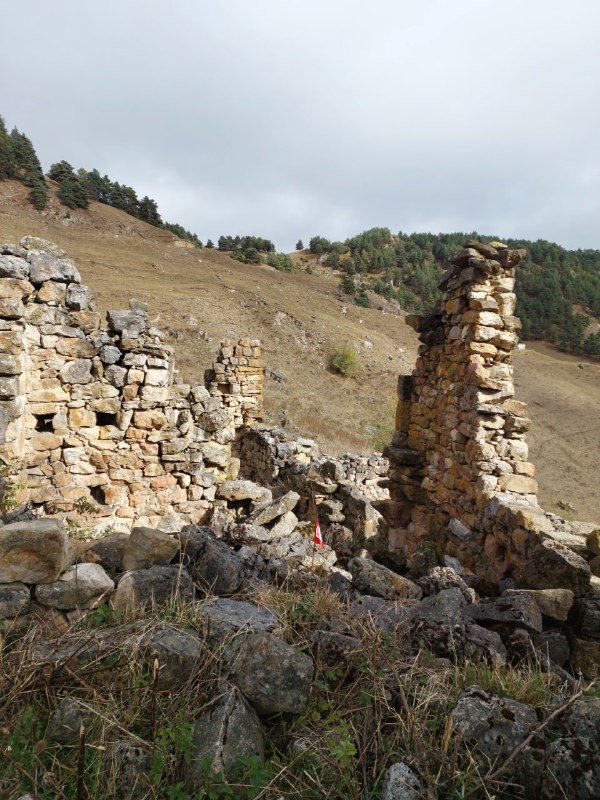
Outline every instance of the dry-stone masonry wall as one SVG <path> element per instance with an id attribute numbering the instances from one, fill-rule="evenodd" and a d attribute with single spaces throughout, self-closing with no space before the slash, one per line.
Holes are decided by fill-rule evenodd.
<path id="1" fill-rule="evenodd" d="M 164 342 L 163 334 L 150 324 L 147 306 L 132 300 L 128 310 L 108 311 L 108 327 L 102 327 L 99 313 L 93 309 L 90 290 L 83 284 L 76 266 L 56 245 L 27 236 L 19 246 L 0 244 L 0 456 L 12 471 L 12 479 L 25 486 L 20 499 L 29 501 L 39 513 L 65 512 L 71 517 L 92 511 L 97 523 L 129 529 L 134 522 L 178 529 L 182 523 L 202 521 L 212 509 L 217 485 L 236 473 L 238 462 L 230 453 L 237 428 L 261 418 L 263 373 L 258 341 L 223 342 L 216 364 L 207 376 L 208 386 L 183 384 L 176 381 L 172 348 Z"/>
<path id="2" fill-rule="evenodd" d="M 434 314 L 411 319 L 422 341 L 414 374 L 399 377 L 396 429 L 392 445 L 386 451 L 391 463 L 390 482 L 391 501 L 386 507 L 390 548 L 410 560 L 424 540 L 434 540 L 441 552 L 459 559 L 464 568 L 492 590 L 501 579 L 510 578 L 518 585 L 539 589 L 561 587 L 583 594 L 588 588 L 590 573 L 586 561 L 552 539 L 553 525 L 538 504 L 534 465 L 529 461 L 525 433 L 530 425 L 525 404 L 514 399 L 513 370 L 510 353 L 517 343 L 520 321 L 514 316 L 515 302 L 514 286 L 516 265 L 526 256 L 524 250 L 511 250 L 499 243 L 468 242 L 439 281 L 444 296 Z"/>
<path id="3" fill-rule="evenodd" d="M 302 517 L 313 519 L 317 512 L 326 542 L 343 553 L 344 547 L 339 546 L 343 539 L 355 549 L 365 544 L 372 553 L 380 551 L 381 528 L 387 526 L 375 506 L 380 502 L 389 502 L 389 492 L 387 488 L 388 460 L 379 454 L 368 456 L 346 454 L 334 459 L 321 453 L 315 441 L 302 437 L 296 437 L 280 428 L 257 425 L 242 429 L 237 445 L 241 466 L 241 474 L 259 484 L 295 490 L 300 496 L 299 510 Z"/>

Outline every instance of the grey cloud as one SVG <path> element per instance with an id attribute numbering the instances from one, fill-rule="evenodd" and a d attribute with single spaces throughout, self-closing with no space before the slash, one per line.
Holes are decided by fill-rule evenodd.
<path id="1" fill-rule="evenodd" d="M 571 247 L 600 246 L 597 224 L 600 182 L 598 82 L 600 59 L 595 40 L 600 22 L 600 8 L 594 0 L 528 0 L 371 0 L 230 0 L 226 2 L 111 0 L 95 5 L 74 0 L 26 0 L 2 11 L 7 36 L 0 51 L 1 114 L 31 136 L 45 167 L 60 159 L 99 170 L 155 198 L 164 217 L 181 223 L 205 238 L 225 233 L 261 233 L 287 249 L 316 233 L 340 239 L 373 225 L 388 225 L 392 230 L 457 229 L 554 240 Z"/>

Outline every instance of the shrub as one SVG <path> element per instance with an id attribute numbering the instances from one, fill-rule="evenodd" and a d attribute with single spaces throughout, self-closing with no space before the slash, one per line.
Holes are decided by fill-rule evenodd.
<path id="1" fill-rule="evenodd" d="M 267 264 L 272 267 L 280 271 L 289 272 L 293 272 L 297 271 L 297 268 L 290 256 L 285 253 L 272 253 L 267 256 Z"/>
<path id="2" fill-rule="evenodd" d="M 336 372 L 345 376 L 351 377 L 356 375 L 360 368 L 360 362 L 356 351 L 352 345 L 346 345 L 340 350 L 333 354 L 330 363 L 331 368 Z"/>

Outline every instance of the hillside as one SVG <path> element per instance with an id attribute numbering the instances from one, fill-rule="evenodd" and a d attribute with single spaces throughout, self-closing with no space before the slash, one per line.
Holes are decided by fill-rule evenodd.
<path id="1" fill-rule="evenodd" d="M 339 274 L 316 266 L 315 274 L 279 272 L 265 265 L 242 264 L 215 250 L 197 249 L 160 228 L 153 227 L 109 206 L 91 203 L 88 209 L 66 210 L 52 193 L 47 210 L 38 213 L 27 201 L 28 188 L 14 181 L 0 182 L 0 240 L 14 240 L 31 233 L 57 242 L 76 260 L 85 281 L 93 288 L 100 310 L 124 306 L 131 296 L 149 302 L 156 325 L 170 333 L 183 379 L 200 379 L 200 372 L 211 363 L 221 338 L 251 336 L 263 340 L 265 365 L 274 374 L 266 382 L 266 404 L 271 421 L 279 422 L 286 415 L 289 426 L 313 437 L 332 452 L 373 450 L 385 444 L 392 428 L 397 374 L 411 371 L 416 353 L 417 337 L 399 315 L 354 305 L 338 289 Z M 596 492 L 600 434 L 600 367 L 539 345 L 515 354 L 518 397 L 529 403 L 534 423 L 530 438 L 533 461 L 537 462 L 541 501 L 548 510 L 559 511 L 557 501 L 571 502 L 579 519 L 600 519 L 600 500 Z M 356 346 L 362 365 L 357 378 L 343 378 L 327 370 L 330 356 L 348 342 Z M 383 297 L 377 305 L 388 306 Z"/>

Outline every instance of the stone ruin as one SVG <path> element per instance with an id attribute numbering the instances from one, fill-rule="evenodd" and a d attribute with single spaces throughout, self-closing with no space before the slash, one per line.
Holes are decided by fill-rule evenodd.
<path id="1" fill-rule="evenodd" d="M 516 265 L 525 258 L 525 250 L 511 250 L 501 243 L 484 244 L 471 241 L 460 251 L 438 283 L 444 297 L 431 315 L 406 318 L 420 335 L 421 344 L 414 374 L 399 377 L 396 428 L 392 445 L 385 451 L 390 460 L 390 500 L 384 512 L 390 525 L 388 536 L 390 550 L 410 562 L 425 540 L 434 543 L 439 553 L 458 560 L 464 569 L 475 578 L 482 590 L 495 594 L 502 582 L 534 589 L 570 588 L 579 596 L 589 591 L 590 569 L 586 560 L 557 540 L 556 525 L 538 504 L 534 465 L 529 460 L 525 434 L 530 425 L 526 404 L 515 399 L 511 353 L 517 344 L 520 321 L 514 315 L 516 297 L 514 290 Z"/>
<path id="2" fill-rule="evenodd" d="M 19 245 L 0 245 L 0 456 L 5 464 L 5 487 L 21 482 L 17 522 L 6 513 L 0 539 L 0 619 L 34 614 L 70 622 L 108 598 L 115 609 L 182 590 L 187 602 L 206 590 L 225 597 L 265 582 L 312 581 L 316 570 L 345 598 L 368 594 L 367 613 L 388 614 L 387 602 L 402 604 L 392 612 L 417 627 L 424 624 L 416 604 L 424 592 L 423 614 L 440 590 L 454 606 L 465 638 L 465 618 L 527 630 L 535 651 L 554 646 L 547 658 L 560 671 L 572 654 L 577 668 L 590 677 L 597 675 L 600 658 L 600 533 L 592 524 L 588 535 L 542 510 L 524 436 L 529 423 L 525 404 L 515 401 L 510 353 L 517 343 L 514 285 L 515 267 L 525 253 L 469 241 L 439 283 L 445 295 L 435 313 L 411 320 L 423 341 L 413 376 L 400 376 L 395 438 L 383 455 L 327 457 L 313 441 L 261 424 L 263 375 L 259 341 L 222 342 L 216 362 L 199 385 L 181 384 L 174 367 L 173 352 L 150 322 L 147 306 L 132 300 L 127 311 L 110 311 L 104 328 L 73 262 L 49 242 L 27 237 Z M 113 536 L 73 545 L 62 520 L 70 523 Z M 316 552 L 311 539 L 316 505 L 328 546 Z M 498 635 L 494 632 L 494 658 L 507 659 Z M 499 600 L 477 602 L 475 591 Z"/>
<path id="3" fill-rule="evenodd" d="M 0 246 L 0 455 L 13 480 L 25 486 L 18 499 L 28 502 L 38 515 L 60 513 L 73 522 L 90 510 L 103 525 L 126 531 L 135 523 L 178 530 L 184 523 L 198 523 L 210 517 L 218 483 L 235 476 L 240 463 L 232 456 L 232 444 L 239 429 L 261 419 L 263 372 L 259 341 L 243 339 L 237 343 L 223 342 L 216 361 L 203 383 L 191 386 L 177 380 L 172 349 L 149 320 L 148 307 L 132 300 L 128 310 L 108 311 L 108 327 L 103 327 L 74 263 L 52 243 L 26 236 L 20 246 Z"/>

